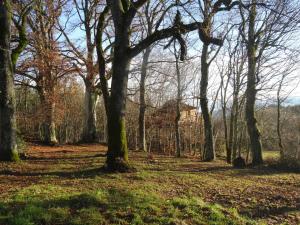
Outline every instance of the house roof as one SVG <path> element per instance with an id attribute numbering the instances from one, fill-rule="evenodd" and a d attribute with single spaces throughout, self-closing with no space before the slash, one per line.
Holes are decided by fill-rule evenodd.
<path id="1" fill-rule="evenodd" d="M 177 100 L 175 99 L 171 99 L 173 100 L 170 100 L 164 103 L 163 106 L 158 109 L 157 112 L 161 113 L 165 113 L 170 112 L 176 110 Z M 180 111 L 187 111 L 197 109 L 196 107 L 192 106 L 182 102 L 180 105 Z"/>

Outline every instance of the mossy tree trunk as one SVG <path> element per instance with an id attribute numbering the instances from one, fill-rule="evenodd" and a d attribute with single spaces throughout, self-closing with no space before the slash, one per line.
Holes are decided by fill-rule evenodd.
<path id="1" fill-rule="evenodd" d="M 120 5 L 111 2 L 111 10 L 114 18 L 115 32 L 115 36 L 114 51 L 112 65 L 112 71 L 111 92 L 109 98 L 103 100 L 108 100 L 107 104 L 107 116 L 108 124 L 107 122 L 108 132 L 108 148 L 106 164 L 107 164 L 107 169 L 111 171 L 126 171 L 129 169 L 128 162 L 128 151 L 126 134 L 125 117 L 127 93 L 128 76 L 131 58 L 128 53 L 130 36 L 130 25 L 133 19 L 132 15 L 128 15 L 125 8 L 130 6 L 124 4 L 121 10 Z"/>
<path id="2" fill-rule="evenodd" d="M 13 65 L 11 59 L 10 43 L 11 37 L 11 14 L 10 1 L 1 1 L 0 4 L 0 161 L 18 161 L 19 159 L 16 142 L 16 125 L 15 110 L 16 104 L 15 100 L 14 83 Z"/>
<path id="3" fill-rule="evenodd" d="M 256 92 L 257 94 L 256 85 L 257 82 L 256 79 L 257 70 L 256 65 L 256 51 L 257 49 L 255 39 L 255 30 L 256 8 L 256 1 L 253 1 L 251 6 L 249 18 L 248 42 L 247 45 L 248 69 L 247 79 L 246 98 L 246 107 L 245 111 L 247 126 L 248 133 L 250 140 L 250 147 L 252 154 L 252 165 L 258 165 L 263 163 L 262 153 L 261 136 L 260 132 L 257 125 L 257 121 L 255 115 L 255 110 Z"/>
<path id="4" fill-rule="evenodd" d="M 127 87 L 130 59 L 126 54 L 126 49 L 129 43 L 128 34 L 124 35 L 121 40 L 116 37 L 115 47 L 114 51 L 112 84 L 111 85 L 111 93 L 108 106 L 109 111 L 108 118 L 108 141 L 107 164 L 108 170 L 115 171 L 126 169 L 128 162 L 128 151 L 126 135 L 125 118 L 125 110 L 127 94 Z M 122 30 L 118 32 L 122 32 Z"/>

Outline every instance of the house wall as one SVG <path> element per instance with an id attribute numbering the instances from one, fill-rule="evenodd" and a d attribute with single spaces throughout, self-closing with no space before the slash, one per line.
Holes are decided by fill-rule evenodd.
<path id="1" fill-rule="evenodd" d="M 183 111 L 181 113 L 181 117 L 180 121 L 183 122 L 196 122 L 197 120 L 198 114 L 196 109 L 191 109 L 193 110 L 189 110 Z"/>

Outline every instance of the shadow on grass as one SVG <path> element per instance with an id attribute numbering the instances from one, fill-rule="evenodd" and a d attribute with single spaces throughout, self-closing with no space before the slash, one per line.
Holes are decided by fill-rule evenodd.
<path id="1" fill-rule="evenodd" d="M 73 156 L 69 157 L 68 156 L 64 157 L 39 157 L 31 156 L 27 156 L 25 160 L 34 161 L 48 161 L 65 160 L 75 160 L 88 159 L 102 157 L 106 157 L 106 154 L 96 154 L 94 155 L 79 156 L 71 157 Z"/>
<path id="2" fill-rule="evenodd" d="M 219 166 L 203 168 L 195 166 L 192 167 L 170 168 L 155 167 L 145 168 L 144 171 L 155 171 L 163 173 L 164 172 L 180 172 L 196 174 L 199 173 L 223 173 L 230 172 L 229 176 L 237 177 L 241 177 L 250 175 L 253 176 L 266 176 L 270 175 L 286 173 L 286 171 L 282 171 L 269 168 L 256 168 L 236 169 L 226 166 Z M 111 173 L 100 167 L 98 168 L 94 168 L 82 170 L 73 171 L 58 171 L 40 172 L 14 171 L 3 169 L 5 170 L 0 170 L 0 175 L 26 177 L 55 176 L 65 178 L 74 178 L 72 179 L 81 178 L 93 178 L 97 176 L 108 174 Z"/>
<path id="3" fill-rule="evenodd" d="M 235 174 L 234 172 L 233 176 L 244 176 L 248 175 L 255 176 L 264 176 L 280 174 L 293 173 L 295 173 L 296 174 L 300 172 L 296 170 L 283 169 L 279 168 L 274 168 L 267 166 L 263 166 L 255 168 L 248 167 L 244 169 L 235 169 Z"/>
<path id="4" fill-rule="evenodd" d="M 145 169 L 146 170 L 154 171 L 158 171 L 163 172 L 161 171 L 176 172 L 187 172 L 191 173 L 204 172 L 219 172 L 232 170 L 232 168 L 225 166 L 205 167 L 207 168 L 200 167 L 195 165 L 196 166 L 190 167 L 192 166 L 187 167 L 179 166 L 181 167 L 173 168 L 169 168 L 157 167 L 153 167 Z"/>
<path id="5" fill-rule="evenodd" d="M 71 194 L 63 196 L 49 198 L 53 193 L 57 194 L 58 190 L 52 189 L 50 193 L 42 189 L 40 194 L 28 198 L 29 192 L 26 192 L 7 203 L 0 203 L 0 224 L 15 225 L 36 225 L 40 224 L 47 225 L 56 224 L 81 225 L 122 224 L 126 225 L 151 224 L 171 225 L 176 224 L 213 224 L 217 225 L 236 224 L 251 224 L 243 218 L 239 216 L 233 211 L 229 211 L 215 205 L 209 205 L 197 199 L 178 198 L 169 201 L 165 201 L 157 196 L 150 193 L 144 193 L 136 191 L 131 192 L 117 189 L 101 190 L 97 192 L 93 193 Z M 29 190 L 36 193 L 41 187 L 36 186 L 37 190 Z M 46 196 L 46 200 L 42 199 Z"/>
<path id="6" fill-rule="evenodd" d="M 0 175 L 16 176 L 20 176 L 20 177 L 24 176 L 27 177 L 46 176 L 56 176 L 64 178 L 94 178 L 94 177 L 99 175 L 104 174 L 104 172 L 102 168 L 95 168 L 91 169 L 76 171 L 63 171 L 43 172 L 22 172 L 16 171 L 4 170 L 0 171 Z"/>
<path id="7" fill-rule="evenodd" d="M 293 169 L 279 168 L 271 167 L 267 165 L 256 167 L 247 166 L 246 168 L 242 169 L 235 168 L 229 165 L 216 165 L 212 164 L 208 165 L 203 162 L 196 162 L 198 163 L 186 164 L 176 164 L 173 166 L 169 167 L 165 167 L 163 164 L 159 163 L 155 166 L 148 168 L 144 169 L 147 170 L 164 172 L 162 171 L 177 172 L 186 172 L 195 174 L 196 173 L 216 173 L 229 172 L 231 177 L 232 176 L 246 176 L 250 175 L 257 176 L 264 176 L 277 174 L 292 173 L 299 173 L 300 171 L 298 170 Z"/>
<path id="8" fill-rule="evenodd" d="M 254 219 L 259 219 L 268 218 L 272 216 L 277 216 L 286 214 L 297 211 L 298 210 L 299 212 L 299 207 L 295 206 L 283 206 L 269 207 L 265 208 L 261 206 L 260 207 L 258 206 L 257 208 L 253 209 L 250 211 L 245 210 L 241 210 L 240 213 L 244 215 L 249 216 Z"/>

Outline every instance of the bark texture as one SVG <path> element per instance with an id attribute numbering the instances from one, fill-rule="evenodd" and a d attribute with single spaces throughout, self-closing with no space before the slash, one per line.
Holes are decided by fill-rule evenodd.
<path id="1" fill-rule="evenodd" d="M 96 105 L 98 98 L 98 94 L 96 88 L 93 83 L 89 82 L 85 82 L 86 88 L 85 93 L 84 114 L 84 125 L 83 132 L 82 141 L 88 143 L 92 143 L 97 141 L 97 137 L 96 120 L 97 122 L 96 115 Z"/>
<path id="2" fill-rule="evenodd" d="M 43 88 L 42 91 L 39 91 L 40 98 L 42 106 L 43 106 L 44 116 L 43 120 L 41 124 L 41 132 L 40 137 L 42 142 L 47 145 L 56 145 L 58 142 L 56 134 L 55 115 L 55 103 L 52 98 L 53 97 L 49 97 L 54 95 L 54 92 L 46 92 Z"/>
<path id="3" fill-rule="evenodd" d="M 251 6 L 249 19 L 248 42 L 247 46 L 248 66 L 247 82 L 246 97 L 246 111 L 245 113 L 246 117 L 248 134 L 250 139 L 250 147 L 252 154 L 252 165 L 258 165 L 263 163 L 262 154 L 261 135 L 257 125 L 257 121 L 255 115 L 255 110 L 256 92 L 257 94 L 256 85 L 256 75 L 257 71 L 256 64 L 256 54 L 255 31 L 256 6 L 256 1 L 253 1 L 253 4 Z"/>
<path id="4" fill-rule="evenodd" d="M 181 155 L 181 147 L 180 132 L 180 128 L 179 124 L 181 116 L 181 112 L 180 108 L 181 102 L 181 77 L 179 65 L 179 56 L 177 56 L 176 51 L 176 47 L 175 50 L 176 66 L 176 70 L 177 88 L 177 92 L 176 109 L 175 126 L 176 144 L 176 157 L 180 157 Z"/>
<path id="5" fill-rule="evenodd" d="M 108 169 L 114 171 L 122 170 L 126 170 L 126 164 L 128 164 L 128 151 L 126 135 L 125 118 L 125 109 L 127 94 L 127 86 L 128 78 L 129 64 L 130 60 L 126 56 L 124 47 L 126 43 L 121 42 L 123 41 L 116 40 L 116 44 L 114 57 L 113 64 L 113 72 L 111 88 L 111 94 L 109 103 L 108 128 L 108 142 L 107 163 Z"/>
<path id="6" fill-rule="evenodd" d="M 147 74 L 147 69 L 150 55 L 151 51 L 151 49 L 150 47 L 146 49 L 144 54 L 143 57 L 141 72 L 140 91 L 140 98 L 139 117 L 139 141 L 138 139 L 139 145 L 139 149 L 143 151 L 147 151 L 147 147 L 145 133 L 145 114 L 146 110 L 145 93 L 145 85 Z"/>
<path id="7" fill-rule="evenodd" d="M 277 125 L 276 127 L 278 140 L 278 144 L 280 152 L 280 155 L 281 159 L 284 159 L 284 150 L 282 141 L 281 126 L 281 103 L 280 94 L 283 83 L 284 76 L 283 76 L 279 84 L 279 86 L 277 92 Z"/>
<path id="8" fill-rule="evenodd" d="M 18 161 L 19 159 L 16 142 L 16 127 L 15 110 L 16 104 L 15 100 L 13 67 L 11 59 L 10 43 L 11 37 L 11 16 L 10 1 L 1 1 L 0 4 L 0 161 Z"/>
<path id="9" fill-rule="evenodd" d="M 212 126 L 211 115 L 208 106 L 207 92 L 208 84 L 209 69 L 209 65 L 207 61 L 208 53 L 208 45 L 204 44 L 203 46 L 201 58 L 201 72 L 200 93 L 200 104 L 203 118 L 204 122 L 204 130 L 205 138 L 203 160 L 206 161 L 211 161 L 215 159 L 215 151 L 213 141 L 213 131 Z"/>

